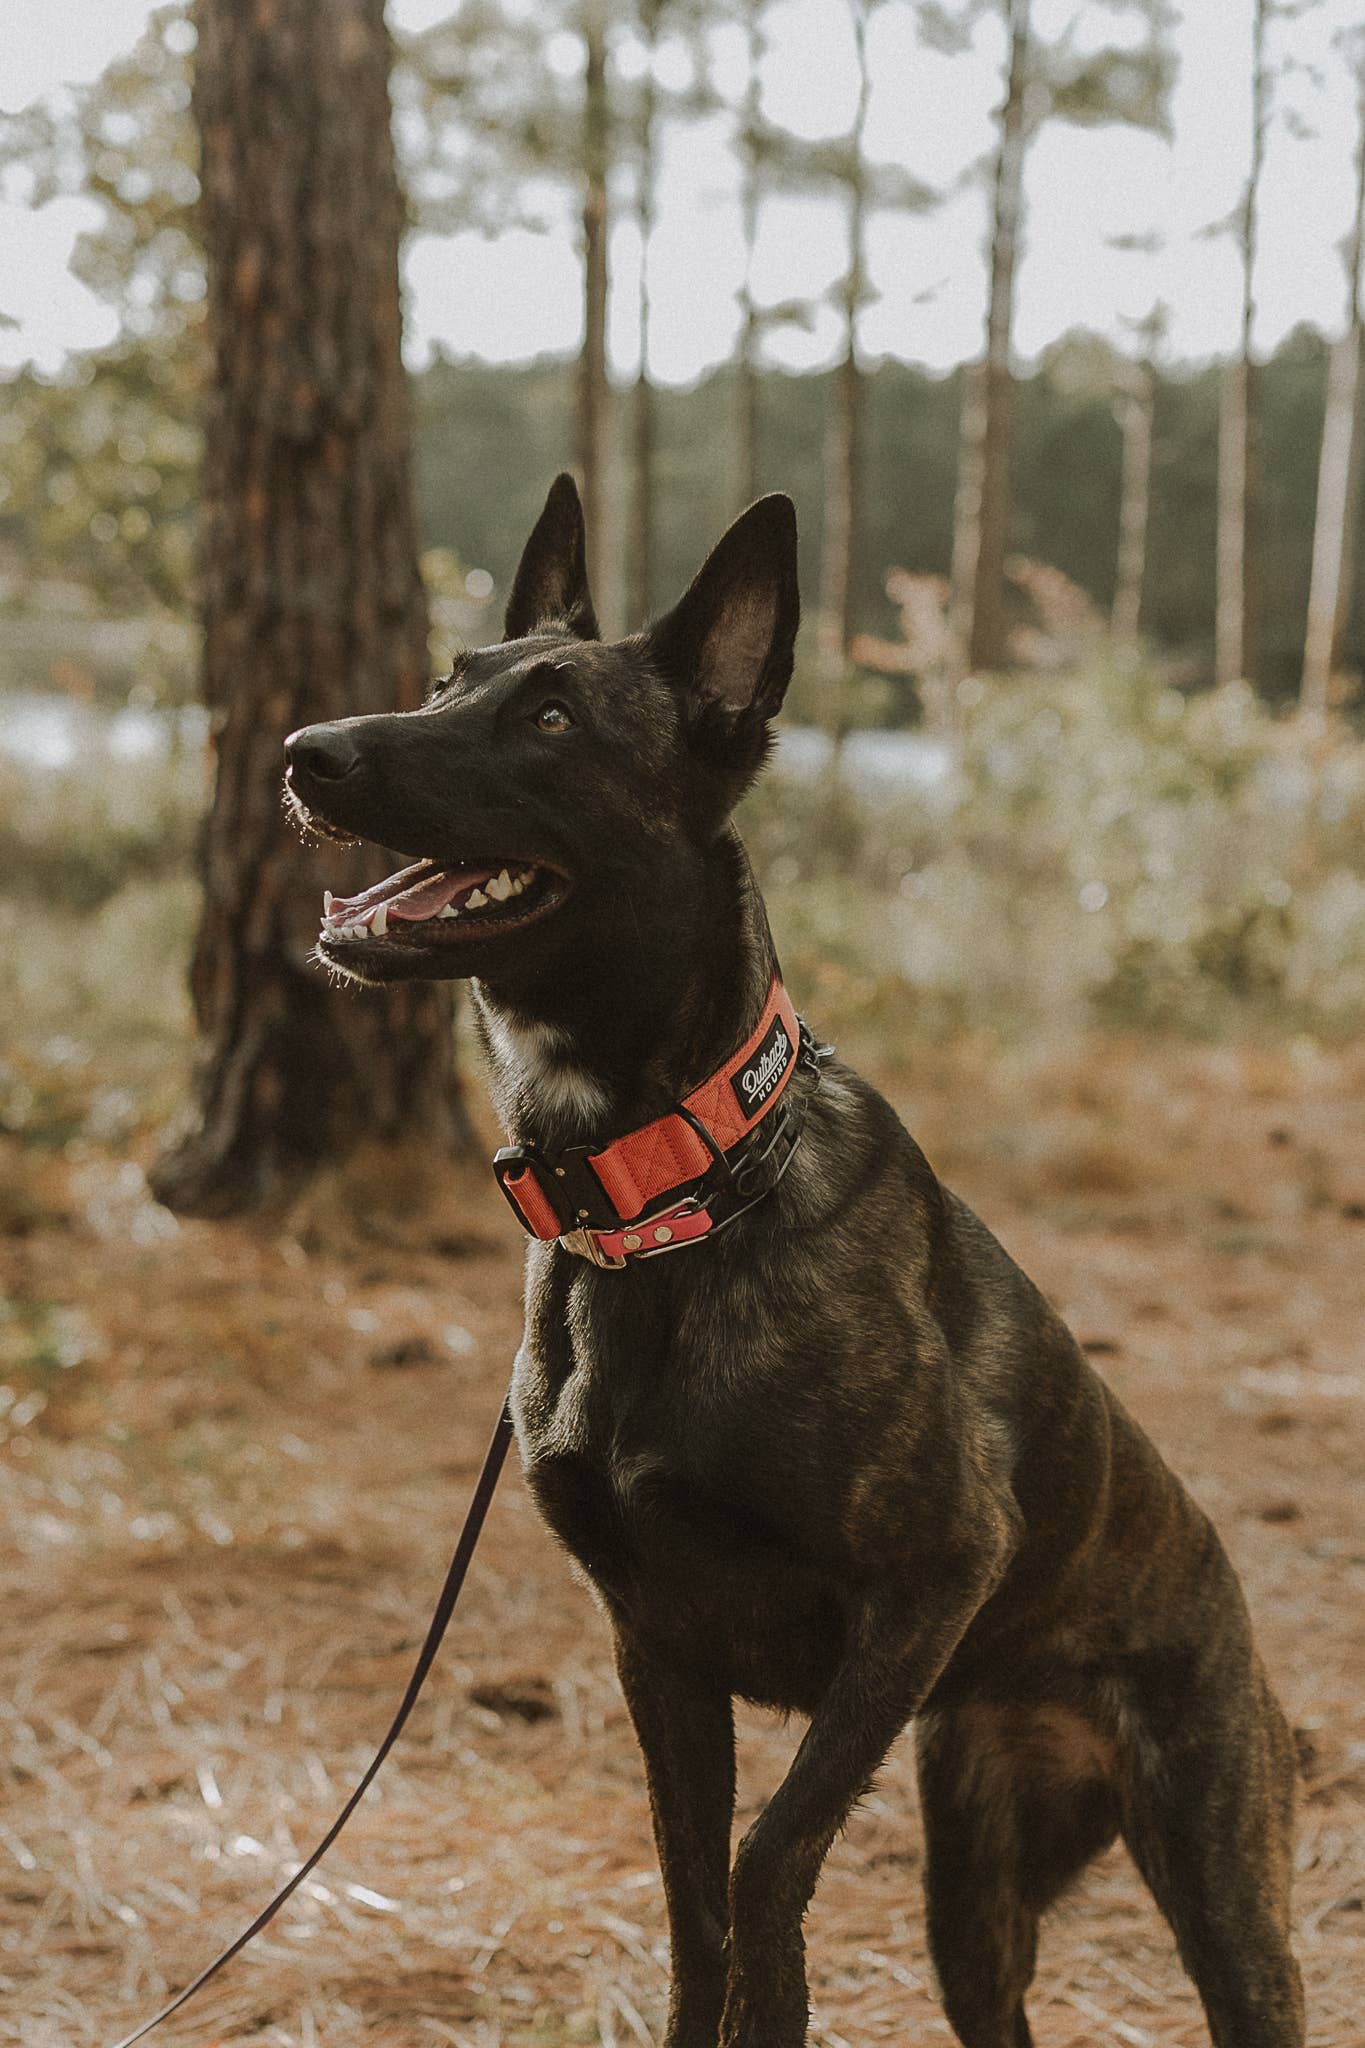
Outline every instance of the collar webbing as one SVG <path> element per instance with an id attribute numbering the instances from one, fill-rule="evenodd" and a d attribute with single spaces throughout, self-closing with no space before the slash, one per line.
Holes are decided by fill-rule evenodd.
<path id="1" fill-rule="evenodd" d="M 774 977 L 761 1016 L 743 1045 L 675 1109 L 599 1148 L 584 1144 L 553 1153 L 532 1144 L 508 1146 L 497 1153 L 493 1168 L 506 1196 L 528 1233 L 544 1241 L 556 1239 L 598 1264 L 623 1265 L 631 1255 L 643 1256 L 698 1240 L 722 1220 L 711 1194 L 735 1194 L 734 1155 L 749 1152 L 747 1142 L 784 1095 L 802 1053 L 802 1026 L 782 981 Z"/>

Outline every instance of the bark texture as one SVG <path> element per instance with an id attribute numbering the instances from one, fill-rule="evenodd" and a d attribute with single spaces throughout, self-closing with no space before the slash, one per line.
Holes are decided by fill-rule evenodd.
<path id="1" fill-rule="evenodd" d="M 324 882 L 350 892 L 386 870 L 382 853 L 306 850 L 287 823 L 280 801 L 283 737 L 301 723 L 419 703 L 427 673 L 426 622 L 408 465 L 408 404 L 401 361 L 397 256 L 402 211 L 389 134 L 388 43 L 380 0 L 199 0 L 194 104 L 202 145 L 202 227 L 207 263 L 210 364 L 205 416 L 200 578 L 204 695 L 211 714 L 217 777 L 200 853 L 205 902 L 191 970 L 198 1039 L 193 1128 L 161 1161 L 153 1176 L 158 1197 L 180 1210 L 220 1214 L 254 1205 L 366 1136 L 449 1145 L 461 1129 L 447 988 L 432 983 L 358 995 L 339 991 L 310 960 Z"/>
<path id="2" fill-rule="evenodd" d="M 1003 666 L 1006 655 L 1005 570 L 1010 516 L 1009 478 L 1012 398 L 1012 324 L 1027 133 L 1030 0 L 1005 0 L 1009 43 L 1008 73 L 994 166 L 986 356 L 969 375 L 964 398 L 952 571 L 954 619 L 957 639 L 971 668 L 990 670 Z"/>

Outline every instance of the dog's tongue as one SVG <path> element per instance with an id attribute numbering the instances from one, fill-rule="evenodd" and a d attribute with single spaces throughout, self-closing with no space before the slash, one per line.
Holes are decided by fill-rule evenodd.
<path id="1" fill-rule="evenodd" d="M 427 859 L 404 869 L 352 897 L 332 896 L 326 906 L 329 920 L 347 920 L 386 902 L 391 920 L 420 922 L 436 915 L 457 896 L 489 880 L 496 871 L 488 866 L 443 870 Z"/>
<path id="2" fill-rule="evenodd" d="M 391 899 L 389 903 L 390 918 L 400 921 L 420 921 L 436 915 L 458 895 L 491 878 L 492 870 L 485 868 L 474 868 L 462 870 L 441 870 Z"/>

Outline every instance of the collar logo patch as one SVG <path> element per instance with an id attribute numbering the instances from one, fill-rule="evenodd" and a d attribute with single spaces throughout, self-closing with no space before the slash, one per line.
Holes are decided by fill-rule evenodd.
<path id="1" fill-rule="evenodd" d="M 794 1047 L 784 1022 L 779 1016 L 773 1022 L 764 1038 L 742 1070 L 731 1076 L 730 1084 L 745 1118 L 752 1118 L 769 1098 L 784 1076 L 792 1060 Z"/>

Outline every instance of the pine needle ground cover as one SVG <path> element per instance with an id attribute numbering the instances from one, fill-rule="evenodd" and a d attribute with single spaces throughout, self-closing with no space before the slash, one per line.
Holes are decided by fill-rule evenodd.
<path id="1" fill-rule="evenodd" d="M 519 1246 L 479 1166 L 416 1184 L 404 1212 L 379 1201 L 395 1162 L 371 1154 L 268 1225 L 177 1224 L 146 1196 L 147 1126 L 92 1135 L 89 1115 L 111 1079 L 70 1056 L 45 1088 L 8 1096 L 0 1338 L 0 1508 L 6 1629 L 0 1657 L 0 2038 L 31 2048 L 100 2048 L 232 1935 L 318 1835 L 362 1767 L 403 1687 L 518 1340 Z M 1214 1515 L 1243 1574 L 1264 1652 L 1297 1733 L 1301 1766 L 1297 1931 L 1316 2048 L 1365 2043 L 1365 1656 L 1358 1625 L 1365 1579 L 1358 1520 L 1361 1256 L 1365 1241 L 1365 1064 L 1358 1053 L 1262 1053 L 1107 1037 L 1028 1055 L 968 1044 L 883 1064 L 882 1076 L 925 1147 L 1059 1303 L 1094 1359 Z M 665 1988 L 664 1921 L 638 1757 L 612 1673 L 606 1630 L 532 1511 L 513 1469 L 498 1497 L 458 1623 L 409 1736 L 318 1877 L 166 2040 L 278 2048 L 646 2042 L 659 2039 Z M 818 2042 L 948 2039 L 929 1984 L 918 1895 L 920 1842 L 908 1744 L 902 1742 L 832 1858 L 809 1921 Z M 1033 2005 L 1040 2042 L 1190 2048 L 1207 2037 L 1168 1934 L 1122 1853 L 1113 1852 L 1048 1924 Z M 743 1716 L 741 1828 L 777 1780 L 799 1731 Z M 876 1040 L 850 1022 L 847 1051 L 875 1066 Z"/>
<path id="2" fill-rule="evenodd" d="M 453 1172 L 368 1152 L 282 1213 L 250 1225 L 177 1224 L 146 1192 L 159 1129 L 184 1094 L 188 1046 L 183 977 L 195 906 L 186 858 L 201 781 L 185 745 L 152 762 L 0 770 L 5 858 L 0 898 L 0 1552 L 6 1620 L 0 1668 L 0 2039 L 31 2048 L 102 2048 L 239 1929 L 328 1823 L 389 1719 L 423 1630 L 518 1341 L 521 1247 L 480 1161 Z M 1301 1769 L 1297 1922 L 1314 2048 L 1365 2048 L 1365 1561 L 1358 1514 L 1365 1183 L 1365 1059 L 1359 1051 L 1361 749 L 1339 732 L 1313 746 L 1234 692 L 1203 701 L 1064 678 L 987 692 L 967 707 L 943 783 L 889 805 L 785 778 L 749 819 L 797 999 L 887 1091 L 928 1153 L 1063 1309 L 1093 1358 L 1216 1519 L 1243 1577 L 1268 1665 L 1297 1732 Z M 318 1877 L 165 2039 L 199 2048 L 623 2045 L 659 2039 L 665 1991 L 664 1919 L 639 1762 L 598 1619 L 511 1474 L 497 1499 L 460 1618 L 409 1736 Z M 928 1979 L 919 1896 L 920 1840 L 908 1744 L 902 1743 L 830 1861 L 808 1925 L 819 2043 L 949 2039 Z M 1207 2037 L 1169 1936 L 1121 1851 L 1112 1853 L 1047 1925 L 1033 2008 L 1039 2042 L 1189 2048 Z M 779 1779 L 800 1728 L 742 1717 L 740 1827 Z"/>

